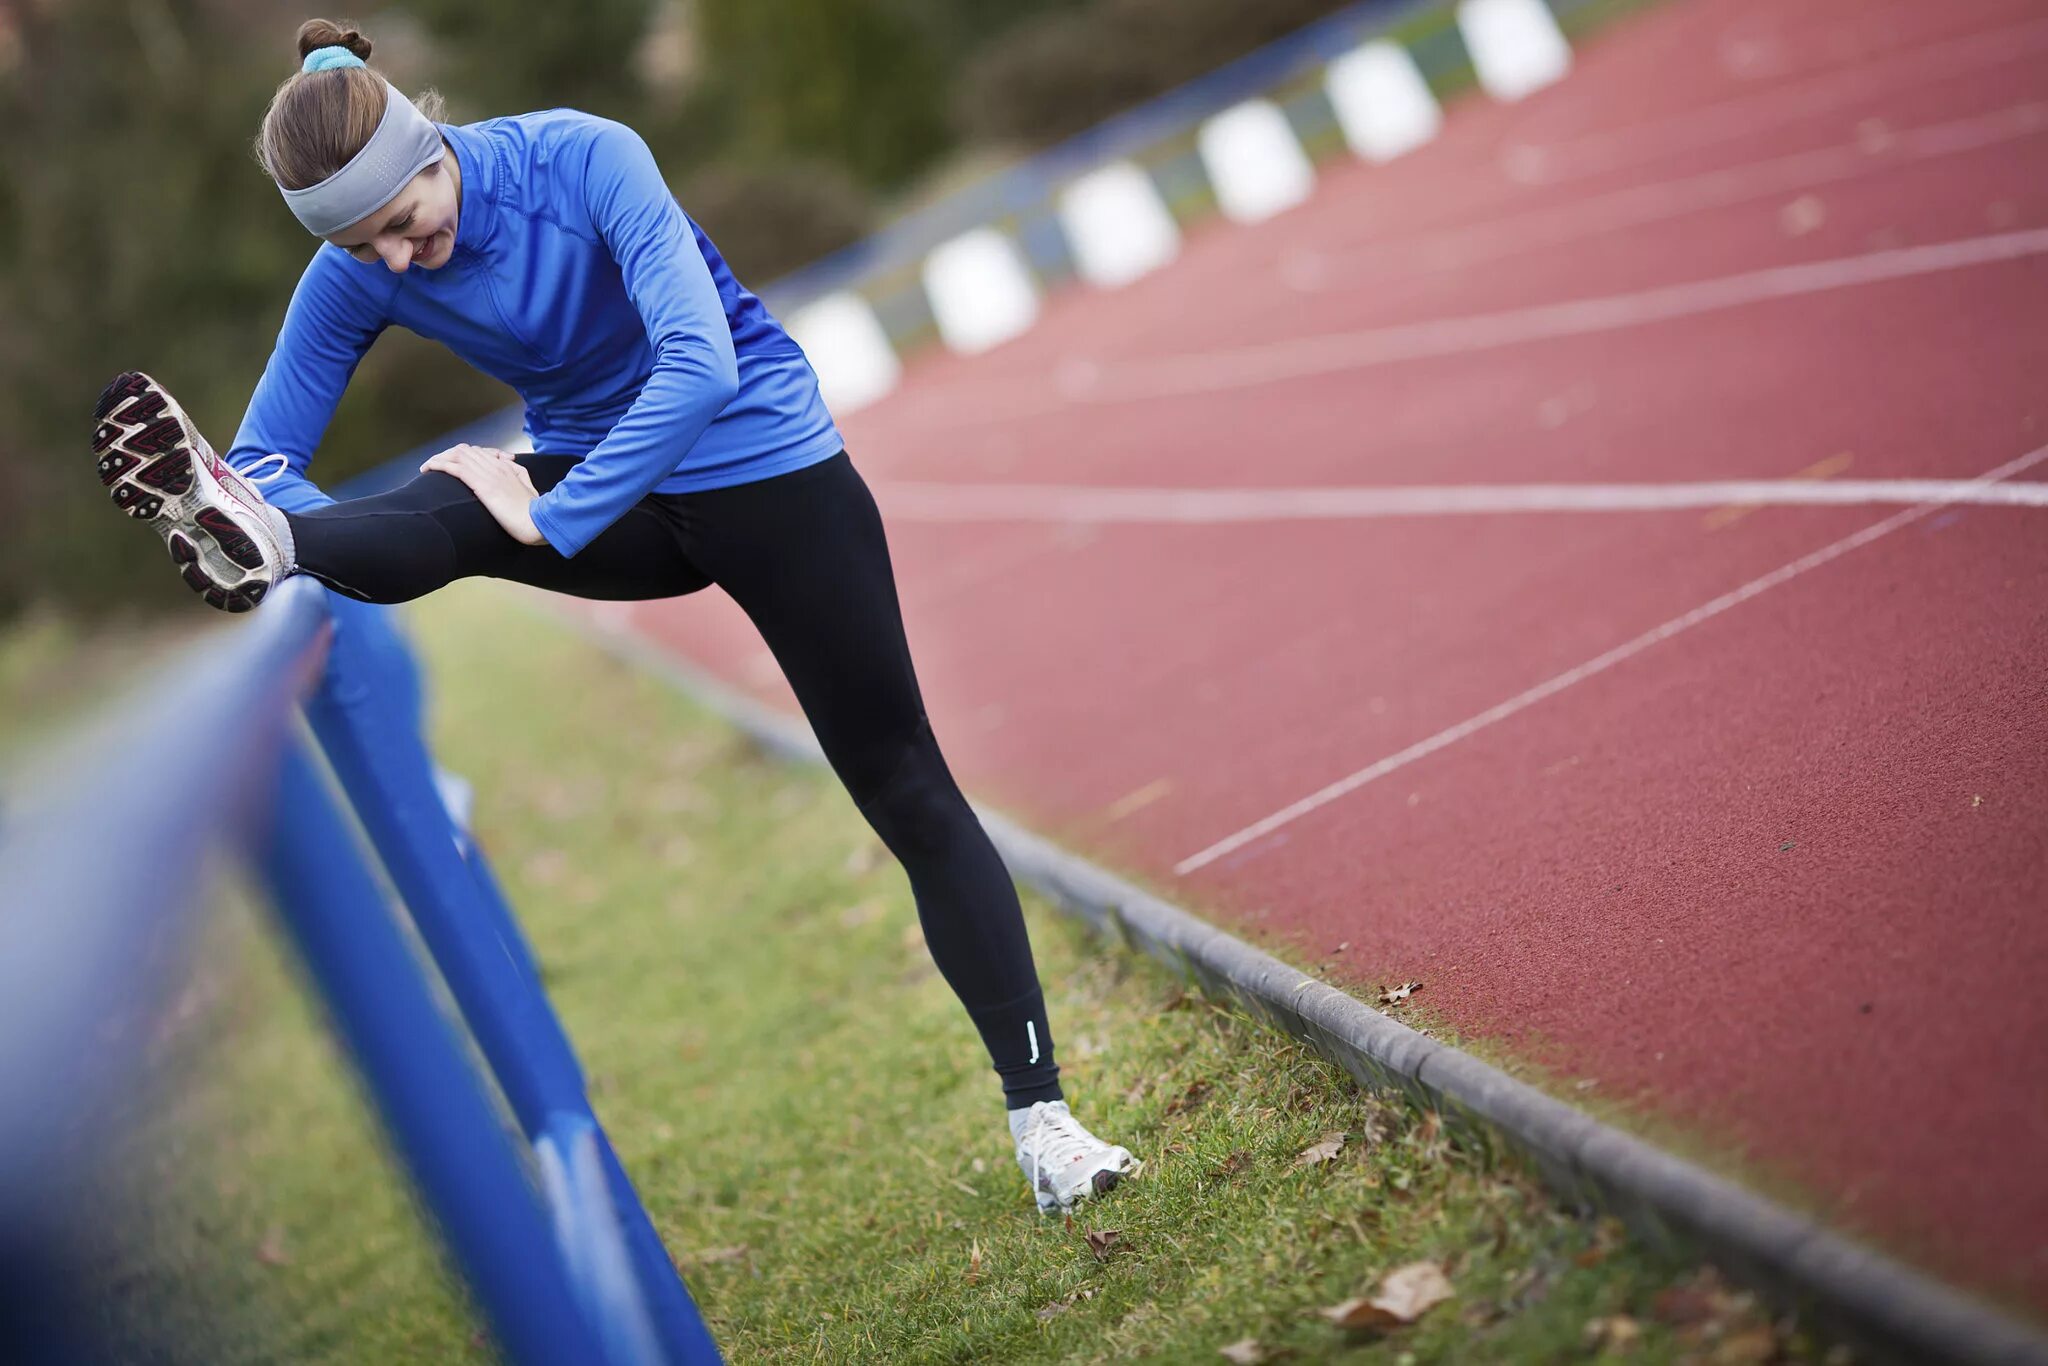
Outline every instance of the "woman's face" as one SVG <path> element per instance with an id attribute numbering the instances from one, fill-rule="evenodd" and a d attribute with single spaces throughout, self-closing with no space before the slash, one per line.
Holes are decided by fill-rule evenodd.
<path id="1" fill-rule="evenodd" d="M 324 239 L 346 250 L 357 259 L 371 264 L 381 259 L 392 272 L 402 272 L 414 265 L 433 270 L 446 263 L 452 250 L 460 204 L 460 172 L 451 149 L 436 162 L 415 175 L 398 194 L 371 215 Z"/>

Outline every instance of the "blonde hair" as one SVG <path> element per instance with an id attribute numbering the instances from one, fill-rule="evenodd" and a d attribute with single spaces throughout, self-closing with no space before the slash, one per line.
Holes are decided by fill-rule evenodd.
<path id="1" fill-rule="evenodd" d="M 386 79 L 366 65 L 311 72 L 296 71 L 277 87 L 252 148 L 257 161 L 282 189 L 299 190 L 321 183 L 351 161 L 370 140 L 385 112 L 387 97 Z M 299 26 L 296 42 L 300 63 L 315 49 L 331 46 L 345 47 L 367 63 L 373 44 L 357 29 L 316 17 Z M 445 122 L 445 103 L 431 88 L 413 99 L 414 106 L 430 121 Z"/>

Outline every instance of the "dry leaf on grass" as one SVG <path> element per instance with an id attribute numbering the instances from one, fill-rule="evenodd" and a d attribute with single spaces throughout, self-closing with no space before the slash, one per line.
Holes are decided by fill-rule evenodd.
<path id="1" fill-rule="evenodd" d="M 1346 1137 L 1346 1130 L 1326 1131 L 1319 1140 L 1299 1153 L 1292 1164 L 1294 1168 L 1313 1166 L 1332 1160 L 1342 1151 Z"/>
<path id="2" fill-rule="evenodd" d="M 1106 1261 L 1111 1250 L 1121 1243 L 1122 1237 L 1120 1230 L 1098 1230 L 1089 1232 L 1085 1235 L 1087 1244 L 1098 1260 Z"/>
<path id="3" fill-rule="evenodd" d="M 284 1266 L 291 1264 L 292 1258 L 284 1245 L 284 1229 L 280 1226 L 275 1226 L 269 1229 L 256 1250 L 256 1258 L 265 1265 L 274 1266 Z"/>
<path id="4" fill-rule="evenodd" d="M 1581 1268 L 1590 1268 L 1599 1265 L 1621 1246 L 1625 1238 L 1625 1227 L 1616 1219 L 1610 1216 L 1600 1219 L 1595 1227 L 1592 1244 L 1574 1256 L 1574 1263 Z"/>
<path id="5" fill-rule="evenodd" d="M 971 1285 L 977 1283 L 980 1277 L 982 1265 L 982 1254 L 977 1239 L 971 1242 L 969 1265 L 965 1275 L 965 1282 Z"/>
<path id="6" fill-rule="evenodd" d="M 1778 1343 L 1774 1332 L 1768 1325 L 1760 1325 L 1730 1335 L 1720 1340 L 1712 1349 L 1708 1359 L 1715 1366 L 1764 1366 L 1778 1358 Z"/>
<path id="7" fill-rule="evenodd" d="M 1328 1322 L 1343 1328 L 1374 1328 L 1399 1326 L 1413 1323 L 1430 1309 L 1455 1295 L 1454 1288 L 1438 1263 L 1424 1261 L 1407 1264 L 1388 1272 L 1382 1279 L 1374 1296 L 1351 1299 L 1319 1311 Z"/>
<path id="8" fill-rule="evenodd" d="M 1234 1149 L 1209 1173 L 1214 1177 L 1225 1178 L 1232 1177 L 1246 1166 L 1250 1160 L 1250 1155 L 1246 1150 Z"/>
<path id="9" fill-rule="evenodd" d="M 1184 1091 L 1167 1105 L 1164 1112 L 1165 1116 L 1172 1116 L 1193 1110 L 1203 1102 L 1214 1088 L 1210 1081 L 1199 1079 L 1190 1083 Z"/>
<path id="10" fill-rule="evenodd" d="M 1680 1339 L 1693 1344 L 1723 1337 L 1754 1309 L 1755 1301 L 1749 1294 L 1733 1292 L 1713 1267 L 1703 1267 L 1685 1280 L 1665 1288 L 1653 1299 L 1652 1312 L 1657 1320 L 1678 1330 Z"/>
<path id="11" fill-rule="evenodd" d="M 1382 990 L 1377 997 L 1377 1003 L 1381 1005 L 1395 1005 L 1405 1001 L 1415 992 L 1421 989 L 1424 983 L 1418 982 L 1405 982 L 1399 986 Z"/>
<path id="12" fill-rule="evenodd" d="M 1042 1321 L 1049 1320 L 1064 1312 L 1076 1302 L 1094 1297 L 1096 1290 L 1091 1287 L 1082 1287 L 1062 1298 L 1051 1302 L 1036 1311 L 1036 1316 Z"/>
<path id="13" fill-rule="evenodd" d="M 1625 1314 L 1590 1319 L 1585 1326 L 1584 1341 L 1588 1348 L 1597 1352 L 1625 1352 L 1631 1349 L 1641 1336 L 1641 1328 L 1637 1321 Z"/>
<path id="14" fill-rule="evenodd" d="M 1254 1338 L 1247 1337 L 1219 1349 L 1219 1353 L 1228 1360 L 1241 1366 L 1259 1366 L 1269 1360 L 1268 1351 Z"/>

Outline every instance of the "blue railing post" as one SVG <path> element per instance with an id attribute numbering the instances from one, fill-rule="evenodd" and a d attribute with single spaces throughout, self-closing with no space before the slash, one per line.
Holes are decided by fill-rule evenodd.
<path id="1" fill-rule="evenodd" d="M 329 595 L 336 626 L 325 675 L 306 705 L 306 715 L 529 1140 L 538 1143 L 563 1114 L 588 1120 L 638 1277 L 666 1353 L 675 1364 L 722 1360 L 645 1209 L 593 1114 L 581 1069 L 543 989 L 523 936 L 476 851 L 466 860 L 436 786 L 418 723 L 418 684 L 409 653 L 381 609 Z"/>
<path id="2" fill-rule="evenodd" d="M 593 1360 L 592 1337 L 602 1326 L 587 1321 L 551 1234 L 550 1221 L 498 1118 L 440 1011 L 384 899 L 305 753 L 293 744 L 284 756 L 275 824 L 260 863 L 282 917 L 377 1102 L 389 1132 L 440 1221 L 447 1242 L 506 1353 L 521 1363 L 577 1363 Z"/>

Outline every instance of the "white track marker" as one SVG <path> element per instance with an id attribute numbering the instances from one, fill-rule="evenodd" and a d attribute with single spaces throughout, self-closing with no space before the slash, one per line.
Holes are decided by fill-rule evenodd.
<path id="1" fill-rule="evenodd" d="M 824 399 L 836 413 L 850 413 L 868 405 L 889 393 L 899 381 L 902 367 L 877 317 L 865 299 L 850 291 L 838 291 L 795 310 L 788 319 L 788 330 L 816 371 Z"/>
<path id="2" fill-rule="evenodd" d="M 1205 121 L 1197 132 L 1197 149 L 1224 215 L 1244 224 L 1261 221 L 1305 201 L 1314 186 L 1314 170 L 1280 107 L 1264 99 L 1250 99 Z"/>
<path id="3" fill-rule="evenodd" d="M 1544 0 L 1462 0 L 1457 9 L 1457 23 L 1482 86 L 1495 100 L 1516 101 L 1564 78 L 1571 66 L 1571 49 Z"/>
<path id="4" fill-rule="evenodd" d="M 1986 484 L 1976 480 L 1909 479 L 1846 481 L 1787 479 L 1656 484 L 1573 484 L 1196 489 L 962 484 L 893 482 L 878 485 L 877 496 L 892 520 L 938 523 L 969 522 L 1208 525 L 1313 520 L 1355 520 L 1513 514 L 1647 512 L 1742 506 L 1850 506 L 1954 503 L 1992 506 L 2048 507 L 2048 483 Z"/>
<path id="5" fill-rule="evenodd" d="M 1119 287 L 1172 261 L 1180 249 L 1180 234 L 1176 223 L 1146 171 L 1129 161 L 1109 164 L 1077 179 L 1058 195 L 1058 214 L 1081 277 L 1101 288 Z"/>
<path id="6" fill-rule="evenodd" d="M 1561 674 L 1555 676 L 1495 706 L 1343 778 L 1177 863 L 1174 870 L 1179 876 L 1191 873 L 1335 800 L 1491 726 L 1768 591 L 1947 506 L 1951 499 L 1912 506 L 1715 598 Z M 2048 459 L 2047 445 L 1993 470 L 1969 483 L 1986 486 L 2010 478 Z"/>
<path id="7" fill-rule="evenodd" d="M 1024 332 L 1037 318 L 1039 305 L 1036 287 L 1015 245 L 999 229 L 981 226 L 947 242 L 932 251 L 922 268 L 922 280 L 944 344 L 957 352 L 972 354 L 987 350 Z"/>
<path id="8" fill-rule="evenodd" d="M 1503 154 L 1515 178 L 1534 183 L 1556 183 L 1663 159 L 1670 155 L 1777 129 L 1794 120 L 1864 100 L 1896 97 L 1902 90 L 2033 57 L 2048 48 L 2048 20 L 2037 19 L 2000 29 L 1935 43 L 1897 57 L 1779 85 L 1771 90 L 1741 95 L 1698 108 L 1562 143 L 1510 146 Z"/>
<path id="9" fill-rule="evenodd" d="M 1406 48 L 1397 43 L 1383 40 L 1366 44 L 1330 62 L 1324 82 L 1341 129 L 1354 152 L 1370 162 L 1386 162 L 1420 147 L 1435 137 L 1442 124 L 1441 108 Z"/>

